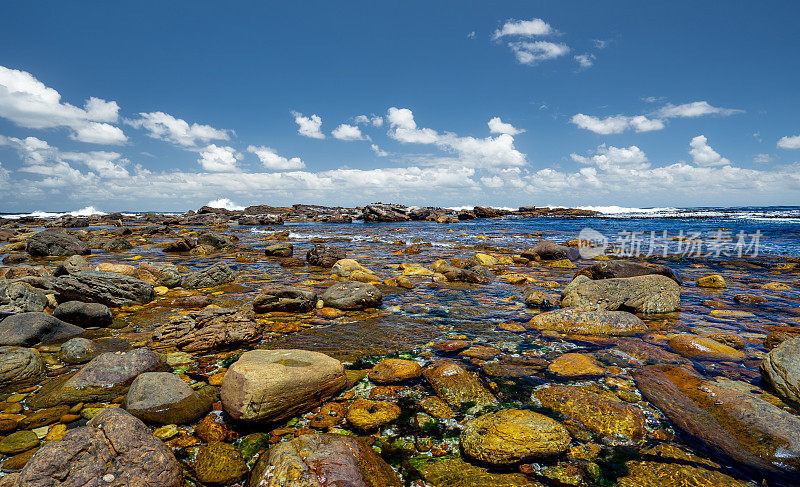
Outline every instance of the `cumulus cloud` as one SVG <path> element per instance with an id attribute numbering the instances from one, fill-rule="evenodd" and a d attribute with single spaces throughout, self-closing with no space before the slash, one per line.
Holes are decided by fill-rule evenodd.
<path id="1" fill-rule="evenodd" d="M 379 146 L 375 144 L 371 144 L 371 150 L 379 157 L 387 157 L 388 153 L 380 148 Z"/>
<path id="2" fill-rule="evenodd" d="M 318 115 L 314 114 L 309 117 L 307 117 L 300 113 L 295 111 L 296 112 L 292 112 L 295 122 L 298 126 L 298 133 L 304 136 L 317 139 L 324 139 L 325 135 L 321 131 L 322 120 Z"/>
<path id="3" fill-rule="evenodd" d="M 576 55 L 574 57 L 575 61 L 579 64 L 579 67 L 585 69 L 593 66 L 596 55 L 589 53 L 584 54 Z"/>
<path id="4" fill-rule="evenodd" d="M 580 163 L 590 165 L 595 165 L 600 169 L 605 171 L 616 168 L 621 168 L 643 170 L 650 167 L 646 154 L 638 147 L 634 145 L 626 148 L 619 148 L 602 144 L 596 149 L 596 154 L 590 157 L 583 156 L 573 153 L 570 155 L 573 160 Z"/>
<path id="5" fill-rule="evenodd" d="M 510 19 L 504 23 L 502 27 L 494 32 L 493 39 L 498 39 L 505 36 L 523 36 L 527 37 L 551 35 L 556 31 L 547 23 L 541 19 L 537 18 L 529 20 L 518 20 Z"/>
<path id="6" fill-rule="evenodd" d="M 158 111 L 147 113 L 139 113 L 139 119 L 125 120 L 127 124 L 139 129 L 145 129 L 149 137 L 170 142 L 185 147 L 194 147 L 201 143 L 206 144 L 213 140 L 230 140 L 229 130 L 217 129 L 211 126 L 194 123 L 190 124 L 184 120 L 163 112 Z"/>
<path id="7" fill-rule="evenodd" d="M 54 89 L 47 86 L 28 72 L 0 66 L 0 117 L 5 118 L 22 127 L 34 129 L 43 129 L 65 127 L 71 130 L 70 137 L 74 140 L 90 143 L 115 145 L 127 142 L 127 138 L 121 129 L 110 124 L 118 120 L 119 107 L 115 101 L 108 101 L 91 96 L 81 108 L 62 102 L 60 93 Z"/>
<path id="8" fill-rule="evenodd" d="M 703 135 L 699 135 L 690 140 L 690 149 L 689 154 L 692 156 L 694 164 L 701 166 L 718 166 L 729 165 L 730 161 L 723 157 L 707 144 L 707 138 Z"/>
<path id="9" fill-rule="evenodd" d="M 200 151 L 200 157 L 197 161 L 205 171 L 218 172 L 233 172 L 238 171 L 237 161 L 241 159 L 241 155 L 234 148 L 227 146 L 218 146 L 214 144 L 210 144 Z"/>
<path id="10" fill-rule="evenodd" d="M 366 140 L 367 138 L 362 133 L 359 127 L 354 125 L 345 124 L 341 124 L 333 130 L 331 134 L 334 138 L 345 141 Z"/>
<path id="11" fill-rule="evenodd" d="M 630 129 L 640 132 L 659 130 L 663 129 L 665 125 L 663 121 L 658 119 L 650 119 L 642 115 L 636 116 L 630 116 L 618 115 L 600 118 L 580 113 L 573 116 L 570 121 L 579 127 L 600 134 L 618 134 Z"/>
<path id="12" fill-rule="evenodd" d="M 768 154 L 766 153 L 755 154 L 753 161 L 757 163 L 768 163 L 772 161 L 772 157 Z"/>
<path id="13" fill-rule="evenodd" d="M 360 115 L 356 117 L 355 116 L 354 120 L 356 124 L 370 124 L 376 127 L 381 127 L 383 124 L 383 118 L 380 116 L 371 115 L 371 116 L 364 115 Z"/>
<path id="14" fill-rule="evenodd" d="M 433 129 L 427 128 L 418 128 L 411 109 L 391 107 L 388 111 L 387 120 L 391 128 L 388 133 L 390 137 L 403 143 L 430 144 L 435 145 L 442 150 L 456 154 L 456 161 L 460 164 L 471 167 L 511 167 L 522 166 L 526 164 L 525 155 L 515 149 L 513 136 L 505 133 L 499 135 L 495 137 L 487 137 L 482 139 L 473 137 L 462 137 L 450 132 L 440 133 Z"/>
<path id="15" fill-rule="evenodd" d="M 525 132 L 525 130 L 515 128 L 512 124 L 503 122 L 499 117 L 493 117 L 488 123 L 489 128 L 491 133 L 496 133 L 512 135 L 516 135 Z"/>
<path id="16" fill-rule="evenodd" d="M 508 44 L 511 49 L 520 63 L 528 65 L 535 65 L 540 62 L 557 58 L 570 53 L 570 48 L 566 45 L 562 43 L 555 43 L 547 41 L 536 41 L 534 42 L 513 42 Z"/>
<path id="17" fill-rule="evenodd" d="M 793 136 L 785 136 L 780 139 L 777 143 L 777 148 L 788 149 L 800 149 L 800 135 Z"/>
<path id="18" fill-rule="evenodd" d="M 656 112 L 659 117 L 664 118 L 694 118 L 709 115 L 716 115 L 727 116 L 744 112 L 744 110 L 715 107 L 711 105 L 706 101 L 698 101 L 679 105 L 667 104 Z"/>
<path id="19" fill-rule="evenodd" d="M 247 151 L 255 154 L 263 164 L 265 168 L 278 171 L 295 170 L 304 168 L 305 164 L 300 158 L 296 157 L 289 159 L 285 157 L 278 155 L 272 148 L 264 146 L 259 146 L 249 145 Z"/>

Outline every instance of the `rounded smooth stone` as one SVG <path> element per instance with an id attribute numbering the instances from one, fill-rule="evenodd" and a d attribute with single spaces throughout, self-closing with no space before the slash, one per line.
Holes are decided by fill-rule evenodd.
<path id="1" fill-rule="evenodd" d="M 410 379 L 419 378 L 422 374 L 422 367 L 414 361 L 398 359 L 386 359 L 375 365 L 369 374 L 369 380 L 375 383 L 380 384 L 399 382 Z"/>
<path id="2" fill-rule="evenodd" d="M 177 376 L 168 372 L 146 372 L 138 376 L 132 383 L 122 406 L 134 416 L 146 422 L 161 424 L 180 424 L 193 422 L 201 417 L 211 409 L 210 401 L 202 397 Z"/>
<path id="3" fill-rule="evenodd" d="M 369 283 L 350 281 L 343 281 L 333 285 L 319 295 L 325 306 L 343 310 L 354 310 L 380 306 L 382 302 L 382 293 L 373 285 Z"/>
<path id="4" fill-rule="evenodd" d="M 61 360 L 69 364 L 78 364 L 87 362 L 101 353 L 101 351 L 93 341 L 82 337 L 77 337 L 69 340 L 62 345 L 59 353 Z"/>
<path id="5" fill-rule="evenodd" d="M 199 481 L 210 484 L 227 485 L 237 482 L 243 478 L 249 471 L 245 461 L 239 452 L 233 445 L 227 443 L 218 442 L 204 445 L 199 448 L 195 470 Z"/>
<path id="6" fill-rule="evenodd" d="M 712 275 L 701 277 L 703 278 L 698 279 L 696 283 L 698 287 L 711 288 L 726 288 L 727 285 L 722 275 L 716 274 L 712 274 Z"/>
<path id="7" fill-rule="evenodd" d="M 23 452 L 39 446 L 40 442 L 38 436 L 32 430 L 23 430 L 11 434 L 0 440 L 0 453 L 8 455 L 9 454 L 15 454 Z"/>
<path id="8" fill-rule="evenodd" d="M 770 351 L 761 364 L 761 374 L 772 386 L 780 396 L 795 402 L 800 402 L 800 337 L 786 339 Z"/>
<path id="9" fill-rule="evenodd" d="M 4 385 L 9 383 L 36 380 L 42 377 L 46 372 L 46 367 L 41 357 L 37 351 L 29 348 L 10 346 L 2 346 L 0 349 L 0 385 Z"/>
<path id="10" fill-rule="evenodd" d="M 112 314 L 108 307 L 99 303 L 86 303 L 79 301 L 68 301 L 58 305 L 53 312 L 53 316 L 68 323 L 83 327 L 106 327 L 112 324 L 113 318 Z"/>
<path id="11" fill-rule="evenodd" d="M 670 347 L 684 357 L 701 360 L 718 361 L 741 361 L 746 358 L 746 354 L 729 346 L 707 337 L 697 335 L 685 334 L 673 336 L 669 343 Z"/>
<path id="12" fill-rule="evenodd" d="M 571 438 L 566 428 L 555 420 L 533 411 L 509 409 L 487 414 L 466 422 L 460 437 L 462 448 L 467 455 L 478 460 L 495 465 L 509 465 L 517 462 L 546 457 L 562 453 L 568 449 Z"/>
<path id="13" fill-rule="evenodd" d="M 548 372 L 558 377 L 565 378 L 594 377 L 604 375 L 605 369 L 592 357 L 579 353 L 567 353 L 555 359 L 548 367 Z"/>

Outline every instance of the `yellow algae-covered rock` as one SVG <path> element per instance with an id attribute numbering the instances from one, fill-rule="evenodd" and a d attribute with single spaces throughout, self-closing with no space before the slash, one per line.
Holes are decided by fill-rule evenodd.
<path id="1" fill-rule="evenodd" d="M 688 486 L 717 487 L 746 487 L 746 484 L 720 472 L 705 469 L 691 466 L 671 463 L 662 463 L 642 461 L 632 461 L 626 463 L 627 475 L 619 479 L 617 485 L 619 487 L 684 487 Z"/>
<path id="2" fill-rule="evenodd" d="M 707 288 L 726 288 L 727 286 L 725 280 L 721 275 L 717 274 L 713 274 L 701 278 L 697 280 L 697 286 Z"/>
<path id="3" fill-rule="evenodd" d="M 356 399 L 349 408 L 346 417 L 347 421 L 357 429 L 365 431 L 370 430 L 391 422 L 398 418 L 401 412 L 400 408 L 394 403 L 383 401 L 374 401 L 363 399 Z"/>
<path id="4" fill-rule="evenodd" d="M 410 360 L 396 359 L 387 359 L 380 362 L 373 367 L 369 374 L 370 381 L 380 384 L 393 383 L 416 378 L 422 376 L 422 367 L 416 362 Z"/>
<path id="5" fill-rule="evenodd" d="M 436 393 L 451 406 L 459 407 L 464 403 L 472 403 L 480 407 L 496 404 L 496 400 L 489 391 L 485 389 L 478 379 L 454 362 L 441 362 L 428 366 L 424 371 L 424 376 L 431 385 Z"/>
<path id="6" fill-rule="evenodd" d="M 596 361 L 593 357 L 579 353 L 567 353 L 555 359 L 548 367 L 548 372 L 562 378 L 570 378 L 593 377 L 600 376 L 605 373 L 605 368 Z"/>
<path id="7" fill-rule="evenodd" d="M 741 361 L 746 358 L 746 354 L 729 346 L 708 337 L 689 334 L 680 334 L 671 338 L 669 343 L 671 348 L 683 356 L 700 360 L 721 361 Z"/>
<path id="8" fill-rule="evenodd" d="M 473 259 L 478 265 L 493 266 L 499 264 L 499 260 L 495 257 L 491 255 L 483 253 L 476 253 Z"/>
<path id="9" fill-rule="evenodd" d="M 102 263 L 97 266 L 97 271 L 111 272 L 125 275 L 135 277 L 137 269 L 136 267 L 131 265 L 125 264 Z"/>
<path id="10" fill-rule="evenodd" d="M 362 266 L 359 262 L 354 259 L 346 259 L 340 259 L 334 263 L 331 269 L 332 274 L 342 277 L 348 277 L 355 272 L 360 272 L 370 274 L 373 272 Z"/>
<path id="11" fill-rule="evenodd" d="M 413 263 L 407 264 L 403 263 L 399 267 L 402 272 L 404 276 L 412 277 L 429 276 L 434 274 L 434 271 L 423 266 L 422 265 Z"/>

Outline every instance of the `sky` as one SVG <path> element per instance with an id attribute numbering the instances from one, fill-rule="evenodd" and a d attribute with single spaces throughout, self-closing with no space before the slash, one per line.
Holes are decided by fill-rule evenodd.
<path id="1" fill-rule="evenodd" d="M 0 212 L 65 211 L 91 206 L 103 211 L 182 211 L 217 200 L 231 208 L 256 204 L 289 205 L 296 203 L 355 206 L 378 201 L 441 206 L 622 206 L 626 207 L 800 205 L 800 2 L 661 2 L 621 1 L 486 1 L 212 2 L 208 1 L 32 2 L 12 0 L 3 2 L 0 31 Z"/>

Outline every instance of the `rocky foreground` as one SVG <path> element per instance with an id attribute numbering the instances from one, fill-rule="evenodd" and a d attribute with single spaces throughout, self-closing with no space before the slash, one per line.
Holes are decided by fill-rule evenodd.
<path id="1" fill-rule="evenodd" d="M 0 446 L 0 486 L 247 486 L 251 487 L 394 486 L 474 487 L 505 486 L 800 486 L 800 302 L 797 259 L 709 261 L 598 258 L 581 261 L 576 247 L 586 242 L 542 240 L 528 249 L 474 234 L 474 244 L 445 246 L 403 239 L 404 226 L 367 226 L 358 234 L 320 225 L 309 238 L 280 229 L 288 221 L 452 222 L 508 216 L 508 212 L 480 208 L 467 212 L 372 204 L 356 211 L 344 209 L 251 207 L 240 212 L 206 208 L 180 216 L 149 215 L 5 221 L 0 230 Z M 514 214 L 536 216 L 535 207 Z"/>

